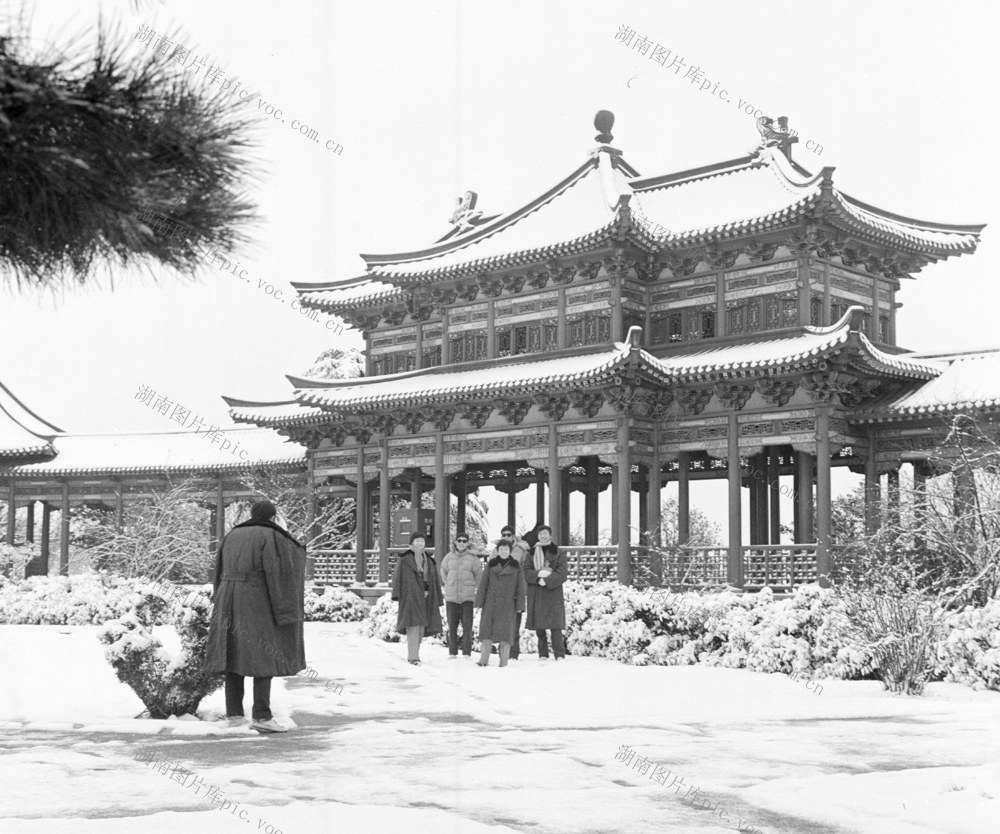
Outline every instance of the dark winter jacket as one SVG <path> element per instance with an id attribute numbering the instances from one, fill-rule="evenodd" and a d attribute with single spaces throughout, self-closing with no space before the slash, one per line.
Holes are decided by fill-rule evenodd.
<path id="1" fill-rule="evenodd" d="M 303 633 L 304 579 L 306 552 L 303 546 L 275 523 L 252 520 L 235 527 L 225 536 L 218 549 L 214 581 L 213 610 L 209 630 L 204 668 L 208 672 L 232 672 L 243 676 L 262 677 L 291 676 L 306 668 Z"/>
<path id="2" fill-rule="evenodd" d="M 528 553 L 524 562 L 524 572 L 527 585 L 527 614 L 525 627 L 530 630 L 564 629 L 566 617 L 562 584 L 566 581 L 568 571 L 566 557 L 558 552 L 558 548 L 554 543 L 544 547 L 545 565 L 553 571 L 545 580 L 545 586 L 539 585 L 538 573 L 534 568 L 534 550 Z"/>
<path id="3" fill-rule="evenodd" d="M 498 557 L 490 560 L 480 580 L 475 599 L 475 607 L 482 609 L 479 633 L 480 640 L 510 643 L 514 641 L 516 612 L 524 610 L 526 599 L 526 586 L 523 572 L 516 559 L 510 558 L 505 566 Z"/>
<path id="4" fill-rule="evenodd" d="M 423 635 L 428 636 L 441 633 L 442 627 L 440 607 L 442 603 L 442 592 L 440 579 L 435 561 L 430 555 L 425 552 L 426 570 L 425 575 L 421 576 L 417 568 L 415 554 L 411 549 L 401 554 L 394 573 L 391 599 L 398 602 L 397 631 L 402 634 L 409 627 L 422 625 L 426 628 Z"/>

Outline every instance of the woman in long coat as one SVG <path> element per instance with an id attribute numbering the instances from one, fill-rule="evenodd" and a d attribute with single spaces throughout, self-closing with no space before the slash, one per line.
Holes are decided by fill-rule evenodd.
<path id="1" fill-rule="evenodd" d="M 517 560 L 512 558 L 510 545 L 502 540 L 497 546 L 497 556 L 490 560 L 480 580 L 476 595 L 475 607 L 482 609 L 480 619 L 481 656 L 478 665 L 487 666 L 494 641 L 499 643 L 500 666 L 507 666 L 510 646 L 514 639 L 516 612 L 525 610 L 526 586 L 523 572 Z"/>
<path id="2" fill-rule="evenodd" d="M 442 630 L 440 607 L 442 603 L 442 591 L 438 570 L 434 559 L 425 552 L 426 540 L 423 535 L 415 533 L 410 538 L 410 549 L 401 554 L 394 573 L 391 599 L 398 602 L 397 631 L 407 636 L 408 662 L 414 665 L 420 665 L 419 650 L 422 637 L 439 634 Z"/>
<path id="3" fill-rule="evenodd" d="M 565 658 L 565 646 L 562 632 L 565 627 L 565 606 L 562 586 L 568 575 L 566 558 L 551 539 L 551 529 L 545 525 L 537 527 L 538 538 L 533 551 L 527 555 L 524 572 L 527 585 L 527 607 L 526 628 L 535 630 L 538 640 L 539 658 L 549 658 L 546 630 L 551 630 L 554 657 L 558 660 Z"/>
<path id="4" fill-rule="evenodd" d="M 218 550 L 214 580 L 213 607 L 206 648 L 205 672 L 226 672 L 227 716 L 234 720 L 243 717 L 244 676 L 254 677 L 254 728 L 272 732 L 283 731 L 274 726 L 269 702 L 271 677 L 291 676 L 306 668 L 303 633 L 304 581 L 306 554 L 304 547 L 284 529 L 273 522 L 275 507 L 269 500 L 253 504 L 250 520 L 234 527 L 224 538 Z"/>

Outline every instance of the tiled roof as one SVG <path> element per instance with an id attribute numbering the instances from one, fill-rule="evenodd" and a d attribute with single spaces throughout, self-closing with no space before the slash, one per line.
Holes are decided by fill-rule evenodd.
<path id="1" fill-rule="evenodd" d="M 246 401 L 228 397 L 222 397 L 230 407 L 230 415 L 235 422 L 250 423 L 262 426 L 288 426 L 307 423 L 324 413 L 322 409 L 304 406 L 296 400 L 280 402 L 262 402 Z"/>
<path id="2" fill-rule="evenodd" d="M 56 454 L 51 439 L 61 433 L 61 429 L 47 422 L 30 410 L 5 386 L 0 382 L 0 459 L 8 459 L 49 456 Z"/>
<path id="3" fill-rule="evenodd" d="M 792 333 L 716 347 L 672 353 L 657 360 L 677 379 L 717 379 L 721 376 L 750 376 L 762 370 L 773 370 L 807 364 L 819 358 L 837 354 L 849 348 L 853 335 L 864 349 L 853 351 L 855 359 L 875 371 L 886 375 L 922 379 L 934 378 L 942 369 L 932 362 L 916 359 L 907 354 L 893 355 L 879 350 L 861 333 L 852 329 L 852 318 L 862 309 L 852 306 L 837 323 L 827 327 L 803 327 Z"/>
<path id="4" fill-rule="evenodd" d="M 219 430 L 220 439 L 213 443 L 206 432 L 63 434 L 56 439 L 58 456 L 52 460 L 9 467 L 1 471 L 22 476 L 57 477 L 91 474 L 95 475 L 222 472 L 243 469 L 251 465 L 285 466 L 304 465 L 306 454 L 303 446 L 286 441 L 271 430 L 238 428 Z M 226 440 L 230 445 L 223 450 Z"/>
<path id="5" fill-rule="evenodd" d="M 354 411 L 368 408 L 382 408 L 421 402 L 428 400 L 460 402 L 472 395 L 479 397 L 527 393 L 541 389 L 565 388 L 583 383 L 596 384 L 610 379 L 629 357 L 630 348 L 622 343 L 612 347 L 539 360 L 536 355 L 518 356 L 461 366 L 444 366 L 390 375 L 337 381 L 318 387 L 298 387 L 295 395 L 303 404 L 320 406 L 333 411 L 340 409 Z M 642 351 L 643 357 L 656 373 L 658 366 L 655 359 Z"/>
<path id="6" fill-rule="evenodd" d="M 1000 349 L 973 352 L 922 356 L 923 361 L 933 362 L 944 369 L 938 376 L 915 389 L 895 396 L 863 410 L 856 411 L 853 418 L 862 421 L 878 421 L 948 414 L 973 409 L 982 410 L 1000 408 Z"/>
<path id="7" fill-rule="evenodd" d="M 625 224 L 625 205 L 634 219 L 626 234 L 649 249 L 668 249 L 696 242 L 742 236 L 787 224 L 825 200 L 842 224 L 896 245 L 938 257 L 975 250 L 983 226 L 930 223 L 886 212 L 838 191 L 833 185 L 833 167 L 814 175 L 789 160 L 776 148 L 764 148 L 750 156 L 667 176 L 643 178 L 614 150 L 602 145 L 587 162 L 559 184 L 525 206 L 419 251 L 381 255 L 362 255 L 368 266 L 368 278 L 337 285 L 295 285 L 307 303 L 331 311 L 375 305 L 403 297 L 398 287 L 494 269 L 510 268 L 583 252 L 607 241 Z"/>

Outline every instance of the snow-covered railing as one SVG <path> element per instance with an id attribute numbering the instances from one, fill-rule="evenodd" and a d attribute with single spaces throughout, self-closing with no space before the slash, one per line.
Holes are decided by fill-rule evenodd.
<path id="1" fill-rule="evenodd" d="M 748 590 L 758 590 L 764 587 L 769 587 L 775 590 L 791 590 L 800 585 L 817 582 L 817 544 L 791 544 L 789 545 L 754 545 L 743 548 L 744 578 L 744 587 Z"/>

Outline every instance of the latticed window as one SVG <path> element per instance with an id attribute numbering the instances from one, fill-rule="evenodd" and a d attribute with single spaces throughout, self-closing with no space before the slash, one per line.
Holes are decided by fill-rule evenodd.
<path id="1" fill-rule="evenodd" d="M 890 339 L 890 319 L 888 315 L 879 315 L 879 340 L 883 343 L 889 343 Z"/>
<path id="2" fill-rule="evenodd" d="M 651 336 L 651 344 L 662 344 L 668 342 L 668 332 L 667 325 L 669 313 L 652 313 L 650 320 Z"/>
<path id="3" fill-rule="evenodd" d="M 677 342 L 682 340 L 683 328 L 683 315 L 679 312 L 669 313 L 668 323 L 669 339 L 670 342 Z"/>
<path id="4" fill-rule="evenodd" d="M 512 351 L 512 338 L 510 330 L 497 331 L 496 338 L 496 353 L 498 357 L 503 357 L 511 355 Z"/>
<path id="5" fill-rule="evenodd" d="M 528 352 L 528 326 L 524 325 L 513 327 L 512 334 L 512 352 L 516 355 L 524 354 Z"/>
<path id="6" fill-rule="evenodd" d="M 440 344 L 423 350 L 422 355 L 422 363 L 423 367 L 432 367 L 441 365 L 442 355 Z"/>
<path id="7" fill-rule="evenodd" d="M 450 359 L 452 363 L 468 362 L 486 358 L 486 335 L 484 331 L 468 331 L 453 336 L 449 339 L 450 349 Z"/>
<path id="8" fill-rule="evenodd" d="M 729 306 L 726 311 L 727 323 L 727 331 L 728 335 L 736 335 L 746 332 L 747 326 L 747 304 Z"/>
<path id="9" fill-rule="evenodd" d="M 543 350 L 548 351 L 558 349 L 558 324 L 542 324 L 543 338 L 544 345 Z"/>
<path id="10" fill-rule="evenodd" d="M 776 296 L 770 296 L 765 299 L 765 316 L 766 324 L 765 329 L 769 330 L 792 326 L 798 324 L 797 307 L 797 301 L 796 297 Z"/>
<path id="11" fill-rule="evenodd" d="M 747 306 L 747 330 L 753 332 L 761 330 L 761 301 L 758 299 L 751 299 Z"/>
<path id="12" fill-rule="evenodd" d="M 810 300 L 810 324 L 814 326 L 819 326 L 823 325 L 822 314 L 823 307 L 822 298 L 817 296 L 812 296 Z"/>
<path id="13" fill-rule="evenodd" d="M 715 335 L 715 330 L 716 316 L 715 312 L 701 312 L 701 338 L 713 338 Z"/>

